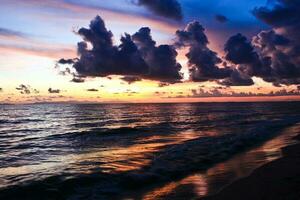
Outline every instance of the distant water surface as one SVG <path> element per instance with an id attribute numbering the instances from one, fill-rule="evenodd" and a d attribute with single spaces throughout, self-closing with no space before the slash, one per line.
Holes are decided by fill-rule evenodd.
<path id="1" fill-rule="evenodd" d="M 300 130 L 298 123 L 300 119 L 300 102 L 283 102 L 281 103 L 203 103 L 159 104 L 91 104 L 87 105 L 63 104 L 6 105 L 0 106 L 0 195 L 13 195 L 11 191 L 17 186 L 21 186 L 14 195 L 22 195 L 22 190 L 29 190 L 33 196 L 39 190 L 48 188 L 55 189 L 56 193 L 51 195 L 75 199 L 86 197 L 106 199 L 121 199 L 126 197 L 134 199 L 166 199 L 175 196 L 180 197 L 180 192 L 193 188 L 194 194 L 191 198 L 204 196 L 213 193 L 237 177 L 247 174 L 256 166 L 278 157 L 280 153 L 279 148 L 292 142 L 289 138 Z M 237 154 L 251 148 L 254 149 L 243 155 Z M 68 187 L 71 181 L 77 187 Z M 31 186 L 39 182 L 39 188 Z"/>

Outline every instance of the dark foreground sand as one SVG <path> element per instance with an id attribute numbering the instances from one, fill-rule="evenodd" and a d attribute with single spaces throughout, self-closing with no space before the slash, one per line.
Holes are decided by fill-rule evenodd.
<path id="1" fill-rule="evenodd" d="M 271 162 L 255 170 L 247 177 L 236 181 L 227 187 L 226 187 L 217 194 L 213 196 L 202 198 L 204 200 L 300 200 L 300 143 L 295 145 L 289 146 L 282 149 L 283 157 L 277 160 Z M 294 138 L 300 141 L 300 134 Z"/>

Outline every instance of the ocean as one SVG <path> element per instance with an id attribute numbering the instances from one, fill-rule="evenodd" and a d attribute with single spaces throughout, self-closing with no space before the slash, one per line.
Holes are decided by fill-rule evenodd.
<path id="1" fill-rule="evenodd" d="M 255 168 L 280 156 L 280 148 L 293 143 L 292 136 L 300 132 L 300 102 L 254 102 L 252 103 L 201 103 L 123 104 L 50 104 L 0 105 L 0 199 L 157 199 L 193 199 L 212 194 L 231 182 L 250 173 Z"/>

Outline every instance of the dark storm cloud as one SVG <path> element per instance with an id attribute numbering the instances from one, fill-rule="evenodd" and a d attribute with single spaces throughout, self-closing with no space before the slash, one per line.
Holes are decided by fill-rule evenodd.
<path id="1" fill-rule="evenodd" d="M 120 79 L 128 83 L 129 84 L 131 84 L 135 82 L 141 81 L 142 79 L 138 77 L 134 76 L 125 76 Z"/>
<path id="2" fill-rule="evenodd" d="M 89 92 L 98 92 L 100 90 L 93 88 L 89 89 L 86 90 Z"/>
<path id="3" fill-rule="evenodd" d="M 224 79 L 220 81 L 218 81 L 219 84 L 227 86 L 250 86 L 254 84 L 254 82 L 250 76 L 246 74 L 242 73 L 237 70 L 233 70 L 233 71 L 230 76 L 230 77 Z"/>
<path id="4" fill-rule="evenodd" d="M 226 16 L 218 14 L 218 15 L 215 16 L 215 19 L 219 22 L 221 23 L 225 23 L 229 20 L 228 19 Z"/>
<path id="5" fill-rule="evenodd" d="M 37 94 L 40 92 L 36 89 L 31 88 L 31 86 L 22 84 L 20 84 L 17 88 L 16 86 L 16 90 L 17 90 L 22 94 L 30 94 L 32 93 Z"/>
<path id="6" fill-rule="evenodd" d="M 189 67 L 190 77 L 192 81 L 200 82 L 205 81 L 212 81 L 231 77 L 230 76 L 233 71 L 230 67 L 226 66 L 222 68 L 218 66 L 222 63 L 222 59 L 218 57 L 217 53 L 209 49 L 208 46 L 209 42 L 205 34 L 205 29 L 201 26 L 199 22 L 195 21 L 188 24 L 184 30 L 180 30 L 176 32 L 177 39 L 176 42 L 176 46 L 181 47 L 189 47 L 189 52 L 185 55 L 188 59 L 188 63 Z"/>
<path id="7" fill-rule="evenodd" d="M 270 25 L 276 27 L 274 28 L 285 27 L 299 25 L 299 21 L 300 13 L 299 14 L 300 6 L 300 2 L 297 0 L 277 0 L 274 7 L 271 9 L 267 7 L 263 7 L 255 8 L 253 11 L 254 15 L 259 19 Z"/>
<path id="8" fill-rule="evenodd" d="M 253 12 L 255 16 L 265 22 L 273 28 L 273 30 L 263 31 L 256 36 L 251 41 L 241 34 L 237 34 L 229 38 L 224 47 L 225 55 L 223 60 L 213 51 L 208 48 L 208 40 L 205 34 L 204 28 L 197 22 L 193 22 L 188 25 L 185 30 L 176 32 L 177 38 L 176 45 L 180 47 L 184 46 L 189 47 L 189 51 L 187 55 L 189 67 L 190 77 L 191 81 L 216 81 L 220 84 L 228 86 L 246 86 L 254 84 L 252 77 L 260 77 L 265 81 L 273 83 L 276 86 L 300 84 L 300 13 L 300 1 L 278 0 L 273 9 L 264 7 L 260 8 L 256 8 Z"/>
<path id="9" fill-rule="evenodd" d="M 181 68 L 182 68 L 180 64 L 176 62 L 177 53 L 174 47 L 170 45 L 162 45 L 156 46 L 156 42 L 152 39 L 151 34 L 151 30 L 147 27 L 145 27 L 140 29 L 137 33 L 135 33 L 132 37 L 146 63 L 148 64 L 149 68 L 148 74 L 144 75 L 144 77 L 151 80 L 155 80 L 163 82 L 173 83 L 181 81 L 183 75 L 180 72 Z"/>
<path id="10" fill-rule="evenodd" d="M 300 60 L 298 50 L 296 50 L 300 48 L 300 44 L 295 41 L 290 40 L 288 37 L 276 34 L 273 30 L 269 31 L 264 31 L 259 34 L 253 38 L 253 43 L 261 55 L 262 56 L 269 58 L 269 60 L 271 71 L 270 75 L 263 77 L 265 81 L 272 82 L 276 85 L 285 84 L 285 85 L 298 84 L 300 83 Z"/>
<path id="11" fill-rule="evenodd" d="M 58 94 L 62 91 L 59 89 L 55 89 L 49 88 L 48 91 L 50 94 Z"/>
<path id="12" fill-rule="evenodd" d="M 110 75 L 136 75 L 146 73 L 148 69 L 148 67 L 141 56 L 136 46 L 133 42 L 130 35 L 126 34 L 121 37 L 121 43 L 118 47 L 113 44 L 113 34 L 106 29 L 104 22 L 98 15 L 94 20 L 91 21 L 89 29 L 85 28 L 79 29 L 78 34 L 83 37 L 84 41 L 79 43 L 78 44 L 78 53 L 80 57 L 77 62 L 75 62 L 73 66 L 80 75 L 87 76 L 100 76 L 104 77 Z M 92 50 L 88 49 L 88 44 L 86 43 L 90 43 L 92 46 Z"/>
<path id="13" fill-rule="evenodd" d="M 151 30 L 147 27 L 143 27 L 133 35 L 125 34 L 121 37 L 119 46 L 114 44 L 112 32 L 106 29 L 104 21 L 98 16 L 91 22 L 89 28 L 82 28 L 77 32 L 84 40 L 78 43 L 78 52 L 79 58 L 71 59 L 62 59 L 57 63 L 71 65 L 70 69 L 66 72 L 74 76 L 74 82 L 83 82 L 85 78 L 94 77 L 108 77 L 112 75 L 117 75 L 122 76 L 122 80 L 131 83 L 145 79 L 158 81 L 164 84 L 180 83 L 184 76 L 180 73 L 181 65 L 176 61 L 177 53 L 176 48 L 186 47 L 189 49 L 187 55 L 190 80 L 195 82 L 214 81 L 222 85 L 229 86 L 245 86 L 254 85 L 252 77 L 260 77 L 265 81 L 273 83 L 276 86 L 300 84 L 300 56 L 299 21 L 299 3 L 285 0 L 279 0 L 274 9 L 264 8 L 256 8 L 253 12 L 255 16 L 274 28 L 268 31 L 263 31 L 250 40 L 241 34 L 236 34 L 229 38 L 224 47 L 225 56 L 222 58 L 215 52 L 209 48 L 209 42 L 204 29 L 199 22 L 195 21 L 188 24 L 184 30 L 178 30 L 176 33 L 176 39 L 174 45 L 157 45 L 151 35 Z M 281 12 L 286 13 L 287 11 L 291 12 L 288 17 L 284 16 L 277 22 Z"/>
<path id="14" fill-rule="evenodd" d="M 182 10 L 180 3 L 176 0 L 137 0 L 137 3 L 140 5 L 144 6 L 157 15 L 176 20 L 182 20 L 183 17 Z"/>
<path id="15" fill-rule="evenodd" d="M 277 34 L 274 30 L 269 31 L 263 31 L 253 38 L 251 44 L 246 37 L 240 34 L 235 35 L 229 38 L 225 45 L 224 52 L 225 50 L 225 59 L 237 65 L 238 70 L 242 72 L 241 75 L 247 75 L 250 77 L 259 77 L 268 82 L 272 82 L 276 86 L 298 84 L 300 81 L 299 56 L 293 56 L 290 50 L 291 49 L 290 45 L 291 43 L 289 39 L 282 35 Z M 223 83 L 229 81 L 225 80 Z M 245 83 L 247 86 L 247 81 Z"/>
<path id="16" fill-rule="evenodd" d="M 217 53 L 209 49 L 208 45 L 209 43 L 208 39 L 205 33 L 205 29 L 201 26 L 199 22 L 195 21 L 188 24 L 184 30 L 180 30 L 176 32 L 177 38 L 175 44 L 178 47 L 189 47 L 189 52 L 185 55 L 188 59 L 189 71 L 191 80 L 196 82 L 211 81 L 216 81 L 221 84 L 227 86 L 246 86 L 253 85 L 254 83 L 251 77 L 233 66 L 228 66 L 217 54 Z"/>
<path id="17" fill-rule="evenodd" d="M 256 53 L 255 51 L 254 53 L 254 49 L 250 43 L 251 42 L 248 42 L 246 37 L 239 33 L 239 34 L 233 36 L 229 38 L 230 39 L 226 42 L 224 50 L 225 50 L 226 54 L 225 58 L 235 64 L 246 64 L 251 63 L 259 58 L 258 57 Z"/>
<path id="18" fill-rule="evenodd" d="M 75 59 L 63 59 L 59 60 L 58 64 L 71 64 L 77 73 L 72 75 L 82 78 L 88 77 L 107 77 L 111 75 L 132 76 L 137 77 L 140 79 L 146 79 L 173 83 L 178 82 L 182 79 L 182 75 L 179 71 L 181 70 L 181 65 L 177 63 L 176 59 L 177 53 L 174 47 L 169 45 L 162 45 L 156 46 L 156 42 L 152 40 L 149 28 L 142 28 L 132 36 L 125 33 L 125 35 L 121 37 L 120 44 L 117 46 L 113 44 L 113 36 L 112 32 L 107 30 L 103 21 L 99 15 L 93 20 L 91 22 L 89 28 L 83 28 L 79 29 L 78 34 L 83 37 L 83 41 L 78 43 L 78 52 L 79 58 Z M 92 48 L 88 48 L 88 43 L 91 44 Z"/>
<path id="19" fill-rule="evenodd" d="M 291 44 L 291 41 L 287 38 L 283 36 L 278 34 L 273 30 L 268 30 L 270 31 L 264 31 L 260 32 L 257 36 L 254 37 L 253 42 L 255 44 L 259 45 L 261 51 L 271 51 L 275 50 L 279 47 L 282 47 L 287 46 Z"/>
<path id="20" fill-rule="evenodd" d="M 265 81 L 272 82 L 278 86 L 282 85 L 300 84 L 300 37 L 300 1 L 296 0 L 295 1 L 287 0 L 276 0 L 273 8 L 265 7 L 260 7 L 253 10 L 253 14 L 258 18 L 273 28 L 272 30 L 267 31 L 263 31 L 253 38 L 253 44 L 261 56 L 269 58 L 269 64 L 272 72 L 267 76 L 263 77 Z"/>
<path id="21" fill-rule="evenodd" d="M 296 84 L 298 84 L 300 80 L 299 79 L 300 72 L 299 65 L 296 64 L 297 59 L 293 59 L 292 54 L 289 54 L 289 48 L 290 40 L 283 36 L 278 34 L 272 30 L 270 31 L 263 31 L 253 38 L 252 43 L 249 42 L 246 37 L 240 34 L 235 35 L 229 38 L 225 45 L 225 58 L 229 61 L 237 65 L 239 70 L 251 77 L 255 76 L 263 79 L 264 81 L 271 82 L 276 86 Z"/>
<path id="22" fill-rule="evenodd" d="M 252 45 L 248 40 L 246 37 L 239 33 L 229 38 L 225 45 L 224 50 L 226 54 L 225 59 L 237 65 L 238 65 L 239 69 L 249 76 L 262 76 L 269 75 L 271 71 L 269 64 L 269 60 L 266 56 L 265 58 L 260 58 L 259 56 Z"/>

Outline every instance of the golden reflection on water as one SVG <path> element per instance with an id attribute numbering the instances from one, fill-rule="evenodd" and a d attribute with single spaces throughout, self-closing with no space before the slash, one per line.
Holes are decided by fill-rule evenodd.
<path id="1" fill-rule="evenodd" d="M 206 179 L 203 175 L 197 174 L 195 175 L 189 176 L 177 182 L 172 182 L 164 186 L 146 194 L 143 198 L 143 200 L 157 200 L 168 199 L 168 195 L 172 194 L 170 193 L 175 193 L 177 189 L 181 186 L 189 186 L 192 191 L 189 192 L 193 193 L 198 195 L 196 196 L 205 196 L 207 193 L 207 188 L 208 188 Z"/>
<path id="2" fill-rule="evenodd" d="M 190 195 L 193 194 L 193 196 L 198 198 L 213 194 L 217 192 L 225 186 L 229 184 L 235 180 L 248 175 L 256 168 L 266 163 L 276 159 L 281 156 L 281 149 L 282 147 L 296 143 L 296 142 L 291 139 L 300 129 L 300 124 L 292 127 L 285 129 L 283 133 L 273 139 L 268 141 L 261 146 L 253 149 L 245 153 L 241 153 L 226 161 L 222 163 L 217 164 L 211 168 L 204 172 L 191 175 L 184 178 L 178 181 L 169 183 L 161 187 L 156 188 L 153 190 L 145 194 L 143 198 L 145 200 L 151 200 L 174 199 L 170 197 L 175 195 L 173 194 L 179 193 L 179 188 L 186 186 L 190 189 L 186 190 L 186 195 Z"/>
<path id="3" fill-rule="evenodd" d="M 240 107 L 227 107 L 230 112 L 226 112 L 226 106 L 209 105 L 177 104 L 160 106 L 148 104 L 150 105 L 129 105 L 97 106 L 85 106 L 79 105 L 68 107 L 64 113 L 62 107 L 49 107 L 49 114 L 45 116 L 45 111 L 43 106 L 40 111 L 32 111 L 37 119 L 45 118 L 45 122 L 37 122 L 31 127 L 31 123 L 12 124 L 12 130 L 36 130 L 40 129 L 45 131 L 30 132 L 23 137 L 8 139 L 9 143 L 8 147 L 16 147 L 20 144 L 30 141 L 36 149 L 31 149 L 30 144 L 28 147 L 31 153 L 33 161 L 22 163 L 22 157 L 19 164 L 0 168 L 0 187 L 28 181 L 36 180 L 66 172 L 72 176 L 85 173 L 87 174 L 99 172 L 114 173 L 119 173 L 137 170 L 150 165 L 157 153 L 171 145 L 183 144 L 187 141 L 202 137 L 217 136 L 235 131 L 235 125 L 225 121 L 240 111 Z M 287 129 L 286 133 L 266 143 L 262 147 L 256 148 L 251 151 L 236 156 L 228 161 L 218 164 L 204 172 L 191 175 L 179 180 L 160 186 L 142 195 L 146 200 L 157 199 L 164 199 L 180 192 L 187 192 L 197 197 L 201 197 L 215 192 L 225 185 L 240 177 L 246 176 L 255 168 L 264 163 L 280 156 L 279 148 L 287 144 L 289 133 L 294 133 L 300 131 Z M 120 130 L 115 138 L 111 135 L 112 141 L 102 143 L 101 131 L 93 133 L 93 128 L 108 129 L 112 132 Z M 142 129 L 140 137 L 126 135 L 126 128 L 139 130 L 140 127 L 152 128 L 149 135 Z M 74 132 L 81 136 L 68 135 L 59 137 L 55 139 L 59 132 L 66 134 Z M 23 149 L 9 150 L 13 158 L 15 152 L 26 151 L 26 144 Z M 252 106 L 249 110 L 259 109 L 255 113 L 261 112 L 261 107 Z M 241 122 L 252 121 L 252 117 L 246 116 Z M 31 116 L 27 108 L 20 114 Z M 48 140 L 53 143 L 47 148 L 38 148 L 43 145 L 47 146 Z M 15 109 L 10 117 L 17 118 Z M 85 137 L 84 133 L 91 133 L 92 137 Z M 174 128 L 179 133 L 169 133 Z M 124 141 L 113 143 L 117 138 Z M 45 156 L 39 153 L 40 149 L 45 152 Z M 182 133 L 178 130 L 191 129 Z M 159 133 L 154 130 L 166 130 Z M 232 122 L 236 120 L 241 121 L 237 118 L 233 118 Z M 267 119 L 266 114 L 261 115 Z M 6 127 L 3 131 L 10 130 Z M 173 162 L 176 168 L 176 161 Z M 14 132 L 10 133 L 13 137 Z"/>
<path id="4" fill-rule="evenodd" d="M 103 172 L 111 173 L 115 173 L 128 171 L 141 169 L 143 167 L 148 165 L 152 161 L 154 153 L 159 151 L 169 145 L 180 144 L 190 140 L 198 138 L 201 136 L 201 132 L 196 132 L 191 130 L 172 135 L 156 135 L 147 137 L 136 141 L 136 144 L 130 146 L 122 147 L 114 147 L 99 151 L 88 152 L 88 153 L 77 155 L 74 157 L 72 157 L 73 161 L 78 162 L 76 163 L 91 161 L 92 165 L 94 166 L 93 162 L 97 159 L 101 162 L 101 168 Z"/>
<path id="5" fill-rule="evenodd" d="M 30 165 L 12 167 L 0 168 L 0 175 L 13 176 L 20 175 L 24 177 L 28 175 L 28 180 L 37 173 L 42 171 L 46 171 L 49 173 L 55 173 L 55 171 L 64 169 L 66 167 L 69 172 L 78 173 L 87 173 L 85 174 L 93 173 L 95 169 L 100 169 L 101 172 L 110 173 L 117 173 L 141 169 L 141 168 L 150 164 L 153 159 L 154 153 L 158 152 L 169 145 L 181 144 L 189 140 L 192 140 L 207 135 L 215 134 L 212 130 L 211 134 L 207 131 L 203 132 L 199 131 L 188 130 L 177 134 L 153 135 L 137 140 L 132 146 L 120 146 L 98 149 L 93 149 L 89 151 L 78 154 L 72 154 L 54 157 L 51 162 L 46 162 Z M 7 180 L 0 178 L 0 185 L 4 186 L 9 183 Z M 94 165 L 99 161 L 99 165 Z M 27 181 L 25 177 L 23 181 Z"/>

